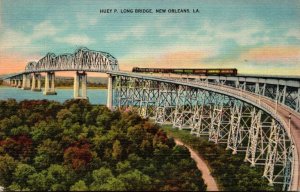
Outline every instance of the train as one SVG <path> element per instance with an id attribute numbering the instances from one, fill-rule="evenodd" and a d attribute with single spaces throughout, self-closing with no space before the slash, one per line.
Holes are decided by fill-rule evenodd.
<path id="1" fill-rule="evenodd" d="M 176 74 L 195 75 L 204 75 L 208 76 L 208 75 L 227 76 L 236 76 L 238 71 L 236 68 L 145 68 L 133 67 L 132 72 L 139 73 L 171 73 Z"/>

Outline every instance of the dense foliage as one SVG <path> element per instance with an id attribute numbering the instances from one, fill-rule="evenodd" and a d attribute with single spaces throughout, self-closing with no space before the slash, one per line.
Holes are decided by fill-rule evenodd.
<path id="1" fill-rule="evenodd" d="M 129 112 L 110 111 L 106 108 L 101 106 L 93 106 L 84 100 L 73 100 L 67 101 L 63 104 L 44 100 L 40 101 L 23 101 L 18 103 L 14 100 L 0 101 L 0 185 L 10 190 L 94 190 L 205 190 L 206 187 L 201 177 L 201 172 L 197 170 L 195 162 L 190 157 L 189 151 L 185 147 L 175 146 L 173 139 L 169 139 L 164 132 L 155 125 L 133 113 Z"/>
<path id="2" fill-rule="evenodd" d="M 235 155 L 232 155 L 232 151 L 228 150 L 225 150 L 226 146 L 219 144 L 217 145 L 212 142 L 208 142 L 207 138 L 196 137 L 192 135 L 186 131 L 180 131 L 173 129 L 168 126 L 164 126 L 164 130 L 170 135 L 176 138 L 178 138 L 198 152 L 208 163 L 212 169 L 212 175 L 216 178 L 218 182 L 224 190 L 229 191 L 255 191 L 274 190 L 274 188 L 268 185 L 268 183 L 266 179 L 262 177 L 263 170 L 262 167 L 250 167 L 249 164 L 244 162 L 245 153 L 239 153 Z M 276 189 L 280 191 L 280 188 Z"/>

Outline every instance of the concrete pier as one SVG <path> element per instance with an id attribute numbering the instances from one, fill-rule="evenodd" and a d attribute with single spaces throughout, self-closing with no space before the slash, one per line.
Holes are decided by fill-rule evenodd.
<path id="1" fill-rule="evenodd" d="M 56 95 L 57 93 L 55 91 L 55 73 L 53 72 L 47 72 L 45 78 L 45 89 L 43 93 L 45 95 Z"/>
<path id="2" fill-rule="evenodd" d="M 87 74 L 84 72 L 76 72 L 75 76 L 74 77 L 74 98 L 77 99 L 87 99 Z"/>
<path id="3" fill-rule="evenodd" d="M 19 79 L 17 81 L 17 88 L 22 88 L 22 81 L 23 80 Z"/>
<path id="4" fill-rule="evenodd" d="M 31 88 L 30 84 L 31 76 L 30 74 L 23 74 L 23 78 L 22 87 L 23 90 L 30 90 Z"/>
<path id="5" fill-rule="evenodd" d="M 41 75 L 39 73 L 35 73 L 33 74 L 32 83 L 31 90 L 34 91 L 41 91 Z"/>
<path id="6" fill-rule="evenodd" d="M 107 109 L 108 107 L 111 111 L 113 107 L 113 101 L 112 103 L 113 99 L 112 101 L 113 95 L 113 90 L 112 81 L 112 77 L 109 73 L 108 78 L 108 83 L 107 98 Z"/>

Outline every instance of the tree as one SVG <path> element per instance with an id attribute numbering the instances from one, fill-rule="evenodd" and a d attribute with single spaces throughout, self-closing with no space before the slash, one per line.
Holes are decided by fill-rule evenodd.
<path id="1" fill-rule="evenodd" d="M 45 170 L 41 171 L 43 172 L 35 173 L 33 174 L 28 177 L 28 182 L 29 188 L 33 191 L 46 191 L 50 188 L 50 184 L 47 180 L 47 171 Z"/>
<path id="2" fill-rule="evenodd" d="M 126 189 L 125 183 L 123 183 L 120 179 L 113 177 L 112 177 L 108 179 L 106 183 L 100 186 L 99 187 L 98 189 L 96 188 L 97 191 L 125 191 Z"/>
<path id="3" fill-rule="evenodd" d="M 129 161 L 127 159 L 126 161 L 120 162 L 119 161 L 116 166 L 116 170 L 120 175 L 120 173 L 124 173 L 128 171 L 132 168 Z"/>
<path id="4" fill-rule="evenodd" d="M 124 173 L 119 175 L 117 178 L 125 184 L 125 186 L 126 190 L 131 191 L 135 191 L 148 190 L 152 189 L 150 188 L 151 182 L 151 178 L 147 175 L 144 174 L 138 170 L 135 169 L 135 170 Z"/>
<path id="5" fill-rule="evenodd" d="M 122 148 L 121 144 L 119 140 L 116 140 L 113 145 L 112 157 L 117 160 L 121 159 L 122 153 Z"/>
<path id="6" fill-rule="evenodd" d="M 110 178 L 114 177 L 111 170 L 109 168 L 105 168 L 103 167 L 97 170 L 95 170 L 92 172 L 93 182 L 94 180 L 93 185 L 101 185 L 107 182 Z"/>
<path id="7" fill-rule="evenodd" d="M 75 183 L 75 184 L 70 187 L 70 191 L 88 191 L 89 189 L 86 185 L 84 181 L 82 180 L 80 180 Z"/>
<path id="8" fill-rule="evenodd" d="M 39 168 L 42 169 L 44 169 L 50 166 L 50 164 L 54 164 L 62 161 L 63 156 L 61 144 L 57 141 L 48 139 L 45 139 L 37 148 L 37 154 L 34 159 L 34 165 Z"/>
<path id="9" fill-rule="evenodd" d="M 64 162 L 67 164 L 71 164 L 73 169 L 78 170 L 80 170 L 85 169 L 89 162 L 90 163 L 92 160 L 92 153 L 89 148 L 89 144 L 85 144 L 81 146 L 76 146 L 67 148 L 64 153 Z"/>
<path id="10" fill-rule="evenodd" d="M 27 188 L 28 184 L 27 182 L 29 178 L 29 176 L 34 174 L 36 171 L 34 167 L 27 164 L 19 163 L 21 164 L 18 164 L 13 174 L 15 183 L 19 186 L 20 186 L 21 189 L 26 188 Z"/>
<path id="11" fill-rule="evenodd" d="M 5 156 L 0 155 L 0 184 L 5 187 L 6 187 L 12 182 L 13 178 L 12 176 L 15 169 L 17 165 L 17 162 L 14 160 L 15 159 L 7 154 L 3 155 Z"/>
<path id="12" fill-rule="evenodd" d="M 0 147 L 2 147 L 5 152 L 16 159 L 22 160 L 25 161 L 28 159 L 32 149 L 32 140 L 26 136 L 22 135 L 18 136 L 9 137 L 3 141 L 0 141 Z"/>
<path id="13" fill-rule="evenodd" d="M 66 168 L 60 165 L 54 164 L 48 168 L 47 173 L 46 179 L 50 186 L 50 190 L 61 190 L 63 191 L 69 189 L 68 185 L 71 181 L 71 180 L 70 176 L 69 176 Z"/>

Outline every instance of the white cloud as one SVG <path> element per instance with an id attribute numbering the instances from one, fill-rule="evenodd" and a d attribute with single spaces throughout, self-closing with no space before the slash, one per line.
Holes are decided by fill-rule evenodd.
<path id="1" fill-rule="evenodd" d="M 200 24 L 199 38 L 205 38 L 211 41 L 221 43 L 221 41 L 224 41 L 230 39 L 235 40 L 239 45 L 244 46 L 254 45 L 260 43 L 267 41 L 268 41 L 268 39 L 266 35 L 269 31 L 262 22 L 255 20 L 245 20 L 241 19 L 241 20 L 231 23 L 230 24 L 226 23 L 215 25 L 214 24 L 207 21 L 205 21 L 201 26 Z M 259 33 L 263 33 L 259 35 L 255 35 Z M 203 36 L 202 32 L 206 34 Z"/>
<path id="2" fill-rule="evenodd" d="M 8 28 L 7 28 L 2 34 L 0 39 L 1 49 L 13 49 L 22 47 L 26 47 L 31 44 L 32 38 L 23 33 L 19 32 L 17 32 Z"/>
<path id="3" fill-rule="evenodd" d="M 299 41 L 300 39 L 300 28 L 292 28 L 294 29 L 289 29 L 289 30 L 286 35 L 288 37 L 294 37 L 298 39 Z"/>
<path id="4" fill-rule="evenodd" d="M 106 41 L 110 42 L 114 42 L 123 40 L 129 37 L 133 37 L 138 39 L 142 37 L 145 33 L 147 28 L 147 26 L 143 25 L 137 25 L 121 32 L 115 33 L 109 33 L 106 37 Z"/>
<path id="5" fill-rule="evenodd" d="M 95 17 L 93 17 L 89 15 L 82 13 L 78 13 L 76 14 L 76 18 L 79 28 L 81 29 L 85 28 L 89 26 L 93 26 L 97 24 L 98 23 L 98 19 Z"/>
<path id="6" fill-rule="evenodd" d="M 38 39 L 50 36 L 53 36 L 57 34 L 61 29 L 59 29 L 53 25 L 50 21 L 45 20 L 34 27 L 32 37 L 34 39 Z"/>
<path id="7" fill-rule="evenodd" d="M 95 41 L 86 35 L 84 33 L 83 35 L 71 34 L 71 35 L 64 37 L 62 37 L 54 38 L 55 41 L 62 43 L 67 43 L 73 45 L 86 45 L 94 43 Z"/>
<path id="8" fill-rule="evenodd" d="M 47 49 L 47 45 L 45 44 L 34 46 L 32 44 L 35 40 L 39 40 L 44 38 L 47 37 L 52 37 L 56 35 L 60 30 L 55 27 L 50 21 L 46 20 L 34 26 L 33 31 L 32 33 L 26 33 L 14 30 L 10 28 L 5 28 L 2 33 L 0 37 L 0 50 L 1 52 L 12 51 L 20 50 L 25 53 L 32 52 L 40 51 L 43 49 Z"/>

